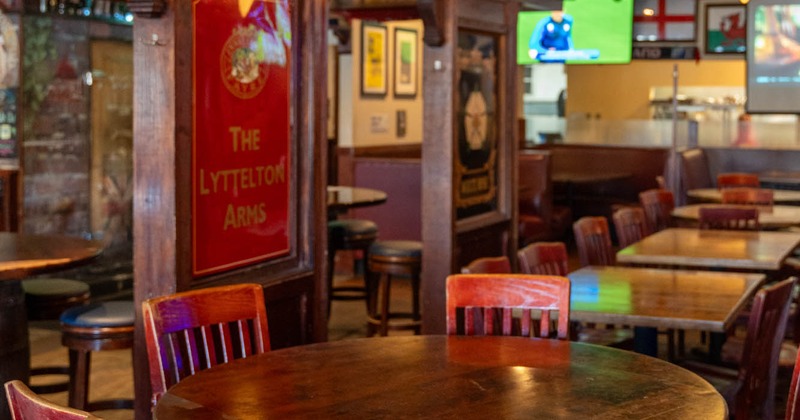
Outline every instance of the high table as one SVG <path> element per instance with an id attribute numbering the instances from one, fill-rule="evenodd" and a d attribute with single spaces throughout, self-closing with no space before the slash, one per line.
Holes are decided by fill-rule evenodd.
<path id="1" fill-rule="evenodd" d="M 625 264 L 683 267 L 702 267 L 718 269 L 778 272 L 782 267 L 784 260 L 800 244 L 800 233 L 792 232 L 760 231 L 706 230 L 689 228 L 668 228 L 651 235 L 617 252 L 617 262 Z"/>
<path id="2" fill-rule="evenodd" d="M 395 336 L 391 337 L 345 340 L 283 349 L 216 366 L 187 378 L 170 389 L 155 406 L 155 419 L 289 418 L 587 418 L 688 418 L 721 419 L 727 416 L 726 404 L 720 394 L 707 382 L 687 370 L 661 360 L 612 348 L 558 340 L 500 337 Z"/>
<path id="3" fill-rule="evenodd" d="M 102 247 L 99 242 L 70 237 L 42 235 L 24 235 L 13 233 L 0 233 L 0 382 L 4 383 L 12 379 L 20 379 L 28 384 L 30 376 L 30 354 L 27 315 L 21 281 L 25 277 L 68 267 L 89 261 L 101 253 Z M 5 397 L 0 402 L 0 418 L 10 418 Z"/>
<path id="4" fill-rule="evenodd" d="M 676 329 L 691 329 L 723 333 L 730 327 L 746 304 L 765 280 L 765 275 L 757 274 L 622 267 L 599 267 L 591 266 L 582 268 L 568 275 L 571 281 L 571 306 L 570 319 L 576 321 L 631 325 L 635 326 L 634 344 L 637 352 L 654 356 L 658 354 L 657 328 Z"/>
<path id="5" fill-rule="evenodd" d="M 714 203 L 721 203 L 722 199 L 722 195 L 720 190 L 716 188 L 702 188 L 700 189 L 692 189 L 687 191 L 687 195 L 691 202 L 695 203 L 699 202 Z M 774 202 L 786 205 L 800 205 L 800 191 L 783 190 L 775 189 L 774 191 Z"/>
<path id="6" fill-rule="evenodd" d="M 800 225 L 800 206 L 774 205 L 776 206 L 757 206 L 759 211 L 758 217 L 759 223 L 762 229 L 771 230 L 785 228 L 793 226 Z M 752 206 L 725 204 L 693 204 L 674 208 L 672 212 L 672 216 L 677 219 L 697 222 L 699 219 L 699 209 L 702 207 L 754 207 Z"/>
<path id="7" fill-rule="evenodd" d="M 387 194 L 383 191 L 361 187 L 343 186 L 327 186 L 327 207 L 329 212 L 337 213 L 352 208 L 376 205 L 384 203 L 387 199 Z"/>

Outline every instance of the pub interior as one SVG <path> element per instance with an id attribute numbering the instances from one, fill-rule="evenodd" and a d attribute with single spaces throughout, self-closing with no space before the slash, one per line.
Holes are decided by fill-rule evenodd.
<path id="1" fill-rule="evenodd" d="M 800 418 L 796 363 L 800 338 L 796 277 L 800 271 L 800 111 L 795 90 L 800 86 L 800 5 L 763 0 L 0 0 L 0 303 L 0 378 L 6 385 L 0 419 L 74 415 L 83 418 L 411 417 L 537 417 Z"/>

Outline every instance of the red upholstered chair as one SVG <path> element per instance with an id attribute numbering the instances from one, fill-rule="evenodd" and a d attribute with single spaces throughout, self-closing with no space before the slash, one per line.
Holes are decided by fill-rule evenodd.
<path id="1" fill-rule="evenodd" d="M 483 257 L 472 261 L 466 266 L 462 268 L 461 272 L 464 274 L 477 274 L 500 273 L 511 273 L 512 271 L 509 259 L 505 256 L 500 256 L 498 257 Z"/>
<path id="2" fill-rule="evenodd" d="M 774 192 L 768 189 L 752 188 L 743 188 L 735 187 L 721 190 L 722 200 L 722 204 L 740 204 L 751 205 L 772 206 L 774 203 Z"/>
<path id="3" fill-rule="evenodd" d="M 563 242 L 538 242 L 529 245 L 518 251 L 518 259 L 520 267 L 520 271 L 525 274 L 555 275 L 560 276 L 565 276 L 569 273 L 568 264 L 568 255 L 566 247 Z"/>
<path id="4" fill-rule="evenodd" d="M 14 420 L 38 420 L 42 419 L 55 420 L 90 420 L 99 418 L 88 412 L 58 405 L 51 402 L 39 396 L 29 389 L 22 381 L 16 380 L 5 382 L 5 388 L 11 415 Z"/>
<path id="5" fill-rule="evenodd" d="M 701 229 L 743 230 L 759 230 L 760 226 L 758 219 L 758 209 L 754 207 L 743 207 L 739 208 L 735 207 L 703 206 L 699 209 L 698 227 Z"/>
<path id="6" fill-rule="evenodd" d="M 776 381 L 779 357 L 793 288 L 798 280 L 794 277 L 761 289 L 754 298 L 750 315 L 740 364 L 737 370 L 707 365 L 696 362 L 684 362 L 683 366 L 697 373 L 717 388 L 728 402 L 729 410 L 736 419 L 745 419 L 756 418 L 773 419 Z"/>
<path id="7" fill-rule="evenodd" d="M 262 286 L 255 284 L 239 284 L 188 291 L 146 300 L 142 305 L 152 391 L 152 405 L 156 402 L 168 389 L 186 377 L 221 363 L 269 351 L 270 347 L 266 313 Z"/>
<path id="8" fill-rule="evenodd" d="M 639 200 L 646 218 L 651 232 L 656 232 L 672 226 L 672 218 L 671 213 L 675 206 L 674 194 L 670 191 L 665 189 L 651 189 L 639 193 Z"/>
<path id="9" fill-rule="evenodd" d="M 626 247 L 631 244 L 637 242 L 650 234 L 650 230 L 643 209 L 639 207 L 623 207 L 618 209 L 613 213 L 612 217 L 620 248 Z"/>
<path id="10" fill-rule="evenodd" d="M 557 338 L 563 340 L 569 340 L 570 282 L 567 277 L 515 274 L 457 274 L 446 277 L 447 322 L 447 335 L 517 335 L 530 338 L 538 330 L 541 337 L 550 337 L 550 329 L 551 311 L 558 311 Z M 542 311 L 537 328 L 533 325 L 532 311 Z M 522 310 L 519 318 L 515 320 L 511 314 L 514 309 Z M 492 318 L 500 311 L 501 322 L 495 323 Z M 501 325 L 499 332 L 495 325 Z"/>
<path id="11" fill-rule="evenodd" d="M 597 265 L 604 266 L 615 264 L 615 256 L 611 241 L 608 223 L 605 217 L 599 216 L 584 216 L 573 224 L 573 229 L 581 266 Z"/>
<path id="12" fill-rule="evenodd" d="M 721 189 L 739 187 L 746 187 L 759 188 L 760 182 L 758 175 L 754 174 L 746 173 L 730 172 L 732 173 L 720 173 L 717 177 L 717 188 Z"/>

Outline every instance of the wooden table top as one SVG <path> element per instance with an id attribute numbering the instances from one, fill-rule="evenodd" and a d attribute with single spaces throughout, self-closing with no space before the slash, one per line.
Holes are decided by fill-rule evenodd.
<path id="1" fill-rule="evenodd" d="M 759 223 L 763 229 L 776 229 L 800 225 L 800 206 L 774 205 L 776 206 L 757 206 L 759 210 Z M 749 206 L 726 204 L 694 204 L 677 207 L 671 212 L 673 217 L 680 219 L 697 221 L 699 218 L 699 211 L 700 207 L 753 207 Z"/>
<path id="2" fill-rule="evenodd" d="M 701 230 L 690 228 L 668 228 L 651 235 L 617 252 L 617 262 L 627 264 L 661 265 L 695 267 L 709 267 L 729 269 L 756 270 L 779 270 L 784 260 L 800 243 L 800 233 L 772 231 Z"/>
<path id="3" fill-rule="evenodd" d="M 699 189 L 692 189 L 687 191 L 687 195 L 690 199 L 701 202 L 705 202 L 720 203 L 722 200 L 722 195 L 719 189 L 715 188 L 703 188 Z M 800 203 L 800 191 L 787 190 L 773 189 L 774 195 L 773 199 L 775 203 Z"/>
<path id="4" fill-rule="evenodd" d="M 45 235 L 26 235 L 4 232 L 0 234 L 0 280 L 19 279 L 33 275 L 65 268 L 88 261 L 100 255 L 102 248 L 101 242 L 72 237 Z"/>
<path id="5" fill-rule="evenodd" d="M 634 325 L 644 327 L 684 329 L 725 332 L 751 297 L 765 280 L 766 276 L 761 274 L 659 269 L 628 267 L 592 267 L 582 268 L 568 275 L 571 281 L 571 319 L 576 321 Z"/>
<path id="6" fill-rule="evenodd" d="M 173 387 L 161 398 L 154 411 L 155 419 L 286 418 L 617 418 L 690 418 L 719 419 L 727 417 L 727 409 L 723 398 L 712 386 L 693 373 L 662 360 L 612 348 L 567 341 L 501 337 L 395 336 L 337 341 L 283 349 L 217 366 L 187 378 Z"/>
<path id="7" fill-rule="evenodd" d="M 342 211 L 351 208 L 361 207 L 382 204 L 387 200 L 387 194 L 383 191 L 372 189 L 359 187 L 345 186 L 327 186 L 327 206 L 329 211 Z"/>

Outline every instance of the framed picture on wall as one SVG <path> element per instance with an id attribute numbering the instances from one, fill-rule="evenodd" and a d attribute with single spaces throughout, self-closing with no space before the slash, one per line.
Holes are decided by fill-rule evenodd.
<path id="1" fill-rule="evenodd" d="M 745 52 L 746 46 L 746 6 L 741 4 L 710 4 L 705 4 L 703 24 L 703 46 L 705 54 L 740 54 Z"/>
<path id="2" fill-rule="evenodd" d="M 387 29 L 384 25 L 362 22 L 361 39 L 361 90 L 362 96 L 384 96 L 387 92 Z"/>
<path id="3" fill-rule="evenodd" d="M 417 31 L 412 29 L 402 28 L 395 28 L 394 39 L 394 95 L 397 97 L 415 97 L 417 92 L 417 58 L 418 52 L 417 39 Z"/>

